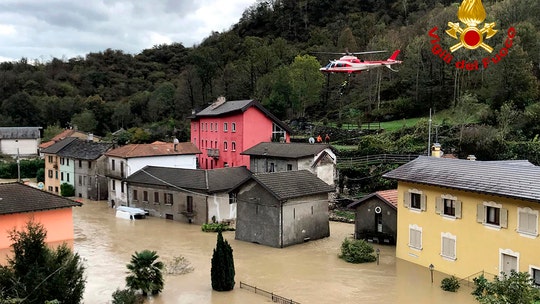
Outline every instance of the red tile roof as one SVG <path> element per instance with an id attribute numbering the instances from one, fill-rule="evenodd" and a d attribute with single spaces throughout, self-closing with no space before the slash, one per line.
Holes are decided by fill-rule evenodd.
<path id="1" fill-rule="evenodd" d="M 201 154 L 201 152 L 194 144 L 190 142 L 186 142 L 178 143 L 175 151 L 173 143 L 155 142 L 151 144 L 129 144 L 109 151 L 104 155 L 108 156 L 126 158 L 155 156 L 176 155 Z"/>
<path id="2" fill-rule="evenodd" d="M 392 189 L 388 190 L 378 191 L 375 193 L 384 199 L 388 202 L 397 207 L 398 202 L 397 193 L 398 195 L 397 189 Z"/>
<path id="3" fill-rule="evenodd" d="M 72 129 L 65 129 L 65 130 L 55 136 L 50 140 L 46 142 L 41 143 L 38 148 L 44 149 L 66 138 L 73 137 L 82 138 L 80 139 L 85 139 L 89 136 L 86 133 L 78 130 Z M 92 135 L 94 139 L 99 139 L 100 137 L 98 136 Z"/>

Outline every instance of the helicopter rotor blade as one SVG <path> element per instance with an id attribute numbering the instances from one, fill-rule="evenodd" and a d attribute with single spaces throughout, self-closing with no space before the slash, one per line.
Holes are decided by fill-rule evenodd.
<path id="1" fill-rule="evenodd" d="M 363 54 L 368 54 L 383 53 L 388 51 L 384 50 L 382 51 L 372 51 L 356 52 L 352 52 L 348 54 L 360 55 Z"/>
<path id="2" fill-rule="evenodd" d="M 370 54 L 381 53 L 388 52 L 385 50 L 381 50 L 383 51 L 372 51 L 354 52 L 311 52 L 309 53 L 316 54 L 322 54 L 339 55 L 355 55 Z"/>

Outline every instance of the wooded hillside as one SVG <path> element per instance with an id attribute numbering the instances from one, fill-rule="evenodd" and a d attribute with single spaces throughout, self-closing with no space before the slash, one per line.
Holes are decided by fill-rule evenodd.
<path id="1" fill-rule="evenodd" d="M 433 37 L 428 33 L 436 27 L 442 49 L 448 49 L 457 42 L 445 33 L 448 22 L 459 22 L 456 13 L 460 2 L 415 0 L 357 1 L 333 0 L 268 0 L 259 2 L 245 11 L 240 21 L 227 32 L 212 34 L 196 47 L 186 48 L 182 44 L 158 45 L 134 55 L 110 49 L 76 58 L 56 58 L 45 63 L 29 58 L 0 64 L 0 126 L 76 126 L 82 130 L 104 135 L 122 128 L 133 130 L 132 142 L 153 140 L 176 136 L 183 141 L 188 139 L 188 118 L 194 109 L 200 109 L 221 95 L 230 100 L 256 98 L 281 119 L 304 117 L 312 121 L 327 121 L 339 123 L 353 123 L 427 116 L 430 108 L 436 113 L 447 110 L 453 125 L 464 126 L 474 122 L 496 131 L 503 140 L 531 140 L 540 133 L 539 79 L 540 75 L 540 0 L 516 0 L 482 1 L 488 16 L 484 22 L 495 22 L 498 33 L 485 42 L 494 48 L 492 55 L 481 49 L 456 51 L 454 57 L 470 62 L 486 57 L 493 57 L 504 47 L 509 28 L 515 28 L 515 36 L 506 56 L 498 62 L 477 70 L 458 69 L 433 53 Z M 365 58 L 384 59 L 395 49 L 403 50 L 398 58 L 404 62 L 396 73 L 384 68 L 353 76 L 335 74 L 326 78 L 317 69 L 336 57 L 315 53 L 345 51 L 388 50 L 387 54 L 372 54 Z"/>

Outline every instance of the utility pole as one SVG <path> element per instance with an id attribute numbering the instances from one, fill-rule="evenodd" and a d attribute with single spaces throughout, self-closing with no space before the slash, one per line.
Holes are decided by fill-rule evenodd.
<path id="1" fill-rule="evenodd" d="M 432 110 L 430 107 L 429 115 L 428 132 L 428 137 L 427 156 L 429 156 L 431 155 L 430 150 L 431 152 L 431 134 L 432 116 Z"/>
<path id="2" fill-rule="evenodd" d="M 20 163 L 19 152 L 19 148 L 17 148 L 17 167 L 18 177 L 17 181 L 20 182 L 21 182 L 20 171 Z"/>

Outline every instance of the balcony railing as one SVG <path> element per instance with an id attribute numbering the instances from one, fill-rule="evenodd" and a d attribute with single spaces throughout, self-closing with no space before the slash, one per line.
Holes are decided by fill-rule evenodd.
<path id="1" fill-rule="evenodd" d="M 215 159 L 219 158 L 219 150 L 217 149 L 207 149 L 207 155 L 208 157 L 217 158 Z"/>

